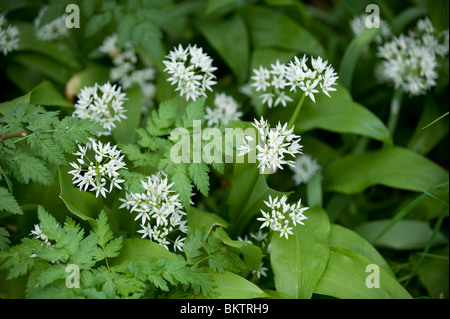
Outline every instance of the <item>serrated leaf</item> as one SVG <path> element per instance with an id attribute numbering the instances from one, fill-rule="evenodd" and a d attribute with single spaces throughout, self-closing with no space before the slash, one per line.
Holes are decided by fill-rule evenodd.
<path id="1" fill-rule="evenodd" d="M 184 207 L 188 207 L 190 204 L 190 199 L 192 195 L 192 190 L 191 179 L 190 181 L 187 165 L 183 163 L 175 164 L 169 161 L 167 166 L 164 167 L 164 170 L 168 175 L 170 179 L 171 183 L 173 183 L 173 188 L 179 195 Z"/>
<path id="2" fill-rule="evenodd" d="M 102 246 L 100 247 L 105 247 L 106 243 L 110 241 L 113 237 L 113 234 L 110 228 L 108 223 L 108 219 L 105 211 L 103 209 L 96 220 L 95 226 L 93 226 L 94 233 L 95 232 L 98 236 L 99 240 L 98 241 L 98 245 Z"/>
<path id="3" fill-rule="evenodd" d="M 31 135 L 27 138 L 27 142 L 31 147 L 39 156 L 53 164 L 58 165 L 64 164 L 66 160 L 62 150 L 51 138 L 51 136 L 47 134 L 35 134 Z"/>
<path id="4" fill-rule="evenodd" d="M 158 110 L 152 110 L 152 116 L 148 119 L 146 128 L 149 134 L 153 136 L 162 136 L 170 134 L 169 129 L 174 122 L 174 117 L 176 116 L 179 105 L 179 98 L 175 98 L 163 102 L 159 105 Z"/>
<path id="5" fill-rule="evenodd" d="M 10 243 L 11 243 L 9 239 L 9 233 L 5 228 L 1 227 L 0 228 L 0 251 L 4 251 L 4 250 L 8 249 Z"/>
<path id="6" fill-rule="evenodd" d="M 9 212 L 15 214 L 23 214 L 23 212 L 16 200 L 9 192 L 6 188 L 0 187 L 0 211 L 4 211 Z"/>
<path id="7" fill-rule="evenodd" d="M 197 188 L 204 196 L 208 196 L 209 192 L 210 185 L 209 180 L 209 167 L 204 163 L 193 163 L 189 164 L 189 174 L 194 183 Z"/>
<path id="8" fill-rule="evenodd" d="M 186 263 L 189 264 L 193 264 L 198 261 L 199 261 L 201 257 L 203 254 L 202 249 L 203 245 L 202 240 L 202 234 L 200 230 L 199 229 L 195 229 L 195 231 L 190 233 L 184 242 L 183 249 L 184 254 L 185 252 L 186 259 Z"/>
<path id="9" fill-rule="evenodd" d="M 193 126 L 193 121 L 196 120 L 202 120 L 205 114 L 205 98 L 201 97 L 203 98 L 200 98 L 195 101 L 188 104 L 184 113 L 181 117 L 177 119 L 176 124 L 177 127 L 190 128 L 194 127 Z"/>
<path id="10" fill-rule="evenodd" d="M 30 180 L 44 185 L 50 185 L 54 182 L 52 175 L 45 165 L 45 163 L 41 160 L 28 153 L 23 152 L 19 152 L 15 159 L 16 165 L 17 165 L 20 176 L 24 183 L 29 183 Z"/>
<path id="11" fill-rule="evenodd" d="M 112 16 L 111 12 L 107 11 L 100 14 L 90 17 L 85 28 L 84 37 L 89 37 L 100 31 L 102 29 L 111 21 L 112 17 Z"/>
<path id="12" fill-rule="evenodd" d="M 122 247 L 123 239 L 122 237 L 118 237 L 113 240 L 108 242 L 104 248 L 104 253 L 106 258 L 110 258 L 117 257 L 119 254 Z"/>

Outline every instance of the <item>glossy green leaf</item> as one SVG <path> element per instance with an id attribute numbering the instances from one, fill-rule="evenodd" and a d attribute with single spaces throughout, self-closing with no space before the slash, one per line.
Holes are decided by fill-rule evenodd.
<path id="1" fill-rule="evenodd" d="M 319 207 L 314 207 L 306 211 L 305 216 L 309 219 L 305 220 L 305 225 L 297 225 L 293 230 L 294 234 L 289 236 L 289 240 L 284 237 L 279 237 L 278 233 L 274 233 L 271 242 L 271 249 L 270 260 L 273 271 L 276 290 L 296 298 L 302 298 L 310 299 L 327 265 L 330 252 L 329 242 L 330 224 L 327 216 L 324 210 Z"/>
<path id="2" fill-rule="evenodd" d="M 428 11 L 429 16 L 434 28 L 435 28 L 438 33 L 449 29 L 449 0 L 426 0 L 426 8 Z"/>
<path id="3" fill-rule="evenodd" d="M 240 240 L 232 240 L 228 235 L 223 228 L 218 228 L 214 233 L 214 237 L 218 238 L 225 244 L 231 247 L 238 249 L 239 253 L 247 264 L 252 270 L 259 270 L 263 256 L 261 249 L 259 247 Z"/>
<path id="4" fill-rule="evenodd" d="M 392 274 L 390 267 L 380 253 L 364 238 L 355 232 L 349 229 L 342 226 L 336 224 L 332 224 L 330 233 L 329 242 L 330 246 L 339 248 L 343 248 L 358 254 L 371 260 L 376 264 L 381 267 L 388 272 Z"/>
<path id="5" fill-rule="evenodd" d="M 0 115 L 16 105 L 22 103 L 26 103 L 38 105 L 49 106 L 53 106 L 66 107 L 70 108 L 74 105 L 67 100 L 66 100 L 56 88 L 48 80 L 44 80 L 32 89 L 26 94 L 15 99 L 11 101 L 0 103 Z"/>
<path id="6" fill-rule="evenodd" d="M 214 291 L 217 295 L 217 299 L 244 299 L 263 298 L 269 296 L 257 286 L 244 278 L 238 275 L 228 271 L 223 272 L 225 273 L 220 273 L 209 271 L 209 276 L 210 274 L 217 286 Z"/>
<path id="7" fill-rule="evenodd" d="M 249 60 L 249 38 L 247 28 L 244 21 L 240 15 L 234 15 L 227 20 L 210 22 L 208 21 L 199 21 L 198 24 L 200 30 L 208 41 L 230 68 L 236 76 L 238 83 L 243 84 L 247 79 Z"/>
<path id="8" fill-rule="evenodd" d="M 431 255 L 427 255 L 425 259 L 421 264 L 417 272 L 419 280 L 424 286 L 431 297 L 435 299 L 449 299 L 449 265 L 448 252 L 447 248 L 442 250 L 438 251 Z M 417 263 L 419 259 L 419 255 L 411 255 L 410 259 L 413 264 Z"/>
<path id="9" fill-rule="evenodd" d="M 375 264 L 373 261 L 359 254 L 343 248 L 332 247 L 327 267 L 319 281 L 314 292 L 318 294 L 330 296 L 343 299 L 412 299 L 411 295 L 402 287 L 394 277 L 383 268 L 379 266 L 379 288 L 374 287 L 370 289 L 366 284 L 366 280 L 371 279 L 369 275 L 375 275 L 375 271 L 366 271 L 367 266 Z"/>
<path id="10" fill-rule="evenodd" d="M 359 234 L 377 247 L 385 247 L 400 250 L 411 250 L 424 248 L 427 244 L 433 232 L 428 222 L 416 220 L 401 220 L 399 221 L 381 237 L 375 242 L 375 240 L 388 224 L 391 220 L 377 220 L 364 223 L 355 228 L 355 232 Z M 434 245 L 448 244 L 448 240 L 440 233 L 438 233 L 434 241 Z"/>
<path id="11" fill-rule="evenodd" d="M 262 7 L 250 6 L 242 9 L 242 13 L 249 27 L 251 36 L 251 40 L 254 47 L 273 47 L 286 50 L 291 50 L 308 54 L 320 56 L 325 58 L 326 54 L 324 49 L 320 43 L 310 32 L 286 15 L 272 9 Z"/>
<path id="12" fill-rule="evenodd" d="M 75 215 L 83 220 L 91 221 L 95 219 L 100 211 L 101 211 L 102 207 L 96 197 L 91 192 L 83 191 L 78 188 L 72 183 L 71 176 L 68 172 L 69 171 L 68 167 L 58 167 L 59 176 L 60 192 L 60 197 L 63 201 L 68 209 Z"/>
<path id="13" fill-rule="evenodd" d="M 261 212 L 259 210 L 265 208 L 264 200 L 268 199 L 270 194 L 272 197 L 281 196 L 288 193 L 279 192 L 268 187 L 265 177 L 259 171 L 256 164 L 239 164 L 235 163 L 234 166 L 235 171 L 234 172 L 231 181 L 232 186 L 231 187 L 227 202 L 229 208 L 230 224 L 230 228 L 232 236 L 240 235 L 252 218 Z"/>
<path id="14" fill-rule="evenodd" d="M 424 108 L 413 135 L 408 142 L 407 147 L 421 154 L 427 154 L 444 138 L 448 135 L 449 129 L 449 124 L 448 120 L 439 120 L 430 125 L 428 125 L 441 116 L 439 109 L 436 102 L 433 97 L 427 95 L 427 96 Z"/>
<path id="15" fill-rule="evenodd" d="M 339 71 L 339 77 L 342 84 L 350 91 L 352 84 L 353 73 L 358 60 L 361 54 L 364 49 L 375 37 L 380 31 L 380 28 L 367 28 L 355 38 L 352 41 L 348 46 L 342 58 Z"/>
<path id="16" fill-rule="evenodd" d="M 142 106 L 142 95 L 141 90 L 138 86 L 134 86 L 134 87 L 124 92 L 126 95 L 127 100 L 125 101 L 123 106 L 126 110 L 125 114 L 127 118 L 122 120 L 116 124 L 116 127 L 112 130 L 112 134 L 117 143 L 125 144 L 134 143 L 136 136 L 136 130 L 141 122 Z"/>
<path id="17" fill-rule="evenodd" d="M 380 141 L 391 144 L 391 137 L 387 128 L 379 118 L 369 110 L 360 104 L 353 101 L 349 98 L 349 93 L 342 85 L 336 87 L 337 91 L 330 93 L 331 98 L 323 94 L 316 94 L 316 103 L 312 102 L 309 98 L 306 99 L 295 124 L 295 130 L 298 132 L 303 132 L 315 129 L 321 129 L 339 133 L 350 133 L 368 137 Z"/>
<path id="18" fill-rule="evenodd" d="M 349 194 L 359 193 L 363 191 L 367 188 L 378 184 L 400 189 L 420 192 L 429 189 L 448 180 L 448 172 L 432 161 L 425 157 L 407 149 L 400 147 L 388 147 L 380 150 L 359 154 L 351 154 L 337 160 L 330 164 L 324 171 L 324 187 L 325 191 L 334 191 Z"/>
<path id="19" fill-rule="evenodd" d="M 188 233 L 197 229 L 198 229 L 204 234 L 208 233 L 215 225 L 219 225 L 223 227 L 228 227 L 228 222 L 223 219 L 219 216 L 215 214 L 203 211 L 193 206 L 188 206 L 187 211 Z"/>

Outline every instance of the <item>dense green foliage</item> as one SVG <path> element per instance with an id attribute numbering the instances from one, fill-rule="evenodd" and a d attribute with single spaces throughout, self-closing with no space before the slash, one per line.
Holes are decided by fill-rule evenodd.
<path id="1" fill-rule="evenodd" d="M 348 22 L 365 13 L 367 4 L 375 3 L 394 36 L 414 34 L 418 19 L 429 18 L 436 33 L 448 31 L 448 1 L 416 0 L 395 2 L 387 1 L 211 0 L 109 1 L 77 0 L 52 0 L 48 1 L 0 1 L 0 14 L 19 29 L 19 46 L 7 54 L 0 53 L 1 86 L 0 103 L 0 298 L 393 298 L 449 298 L 448 163 L 449 54 L 436 57 L 436 84 L 422 95 L 412 95 L 378 79 L 380 29 L 373 28 L 354 35 Z M 218 93 L 230 95 L 239 103 L 240 119 L 213 126 L 223 136 L 227 129 L 250 129 L 255 119 L 266 118 L 272 127 L 294 121 L 294 133 L 300 135 L 303 153 L 311 155 L 321 166 L 307 182 L 299 184 L 293 181 L 294 172 L 286 165 L 272 174 L 261 174 L 256 163 L 248 163 L 239 158 L 237 145 L 231 147 L 232 155 L 229 163 L 224 155 L 230 148 L 223 139 L 215 149 L 211 147 L 214 136 L 197 136 L 199 124 L 203 130 L 209 126 L 207 117 Z M 106 53 L 100 49 L 106 37 L 117 34 L 117 51 L 133 48 L 136 58 L 135 66 L 153 68 L 152 89 L 136 84 L 124 88 L 126 116 L 110 133 L 97 122 L 72 116 L 82 88 L 109 82 L 124 86 L 124 82 L 112 80 L 118 51 Z M 268 68 L 278 60 L 283 64 L 303 55 L 322 58 L 333 65 L 339 78 L 330 97 L 317 93 L 314 101 L 299 92 L 288 92 L 292 100 L 286 106 L 266 107 L 254 86 L 244 89 L 261 65 Z M 166 172 L 172 193 L 178 195 L 187 225 L 186 238 L 178 252 L 137 233 L 141 221 L 124 204 L 126 195 L 147 192 L 142 181 L 160 171 Z M 71 175 L 79 148 L 94 138 L 118 147 L 127 166 L 120 172 L 122 187 L 111 188 L 106 196 L 95 196 L 94 192 L 77 189 Z M 217 84 L 203 97 L 188 102 L 171 84 L 163 62 L 174 47 L 198 45 L 212 58 Z M 301 199 L 307 219 L 293 227 L 287 236 L 261 228 L 261 214 L 273 198 L 285 198 L 291 207 Z M 80 26 L 53 40 L 40 39 L 36 30 L 66 13 L 67 4 L 78 4 Z M 189 154 L 182 162 L 174 162 L 172 151 L 179 141 L 173 131 L 188 132 Z M 222 162 L 195 161 L 196 152 L 220 152 Z M 79 270 L 79 287 L 70 286 L 75 272 Z M 379 278 L 380 286 L 371 288 L 367 281 Z M 37 224 L 45 237 L 36 234 Z M 45 6 L 39 21 L 34 20 Z"/>

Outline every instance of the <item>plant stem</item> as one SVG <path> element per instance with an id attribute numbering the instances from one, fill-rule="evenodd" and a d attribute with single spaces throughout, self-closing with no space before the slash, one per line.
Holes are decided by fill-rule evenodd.
<path id="1" fill-rule="evenodd" d="M 297 119 L 299 113 L 302 107 L 306 96 L 304 92 L 298 103 L 294 112 L 291 117 L 288 125 L 288 129 L 292 128 L 294 125 Z"/>
<path id="2" fill-rule="evenodd" d="M 390 113 L 387 126 L 392 137 L 393 137 L 397 124 L 401 106 L 402 100 L 403 94 L 402 96 L 402 91 L 399 89 L 395 89 L 392 100 L 391 101 L 390 109 Z"/>
<path id="3" fill-rule="evenodd" d="M 5 140 L 7 139 L 19 137 L 26 137 L 27 135 L 25 131 L 20 131 L 18 132 L 6 134 L 0 134 L 0 144 Z"/>

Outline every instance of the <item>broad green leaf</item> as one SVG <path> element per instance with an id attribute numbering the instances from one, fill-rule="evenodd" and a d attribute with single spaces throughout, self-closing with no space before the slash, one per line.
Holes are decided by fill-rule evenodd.
<path id="1" fill-rule="evenodd" d="M 39 84 L 32 89 L 26 94 L 15 99 L 11 101 L 4 102 L 0 104 L 0 114 L 5 113 L 9 109 L 21 103 L 50 106 L 69 107 L 73 107 L 73 105 L 63 97 L 49 81 L 45 80 Z"/>
<path id="2" fill-rule="evenodd" d="M 380 31 L 380 28 L 367 28 L 355 38 L 352 41 L 347 48 L 342 58 L 339 71 L 339 75 L 340 81 L 349 91 L 351 90 L 353 74 L 356 64 L 363 50 L 375 37 Z"/>
<path id="3" fill-rule="evenodd" d="M 321 93 L 316 94 L 316 103 L 312 102 L 309 98 L 306 99 L 295 124 L 295 128 L 296 132 L 303 132 L 315 129 L 321 129 L 339 133 L 350 133 L 368 137 L 380 141 L 390 144 L 392 143 L 390 134 L 387 128 L 381 120 L 372 112 L 360 104 L 348 98 L 348 92 L 342 85 L 336 87 L 337 91 L 330 93 L 331 98 Z M 279 114 L 285 121 L 289 121 L 288 114 Z M 282 113 L 283 109 L 274 114 Z"/>
<path id="4" fill-rule="evenodd" d="M 435 28 L 438 33 L 449 29 L 449 0 L 426 0 L 426 7 L 428 11 L 429 16 L 434 28 Z"/>
<path id="5" fill-rule="evenodd" d="M 383 268 L 379 267 L 379 278 L 380 288 L 369 288 L 366 284 L 366 280 L 371 280 L 370 275 L 375 275 L 375 271 L 370 271 L 366 272 L 367 266 L 375 264 L 373 261 L 359 254 L 343 248 L 331 247 L 329 260 L 326 268 L 315 289 L 314 293 L 330 296 L 343 299 L 412 299 L 411 295 L 402 287 L 394 277 Z"/>
<path id="6" fill-rule="evenodd" d="M 406 27 L 411 24 L 419 18 L 427 14 L 427 9 L 422 5 L 418 5 L 420 6 L 415 6 L 406 8 L 405 10 L 398 14 L 392 22 L 391 25 L 392 32 L 394 35 L 398 35 L 405 31 L 406 33 Z"/>
<path id="7" fill-rule="evenodd" d="M 266 207 L 263 201 L 268 199 L 270 194 L 272 197 L 281 196 L 288 193 L 279 192 L 268 187 L 265 177 L 259 171 L 256 164 L 241 164 L 235 163 L 233 175 L 231 181 L 231 187 L 227 202 L 229 208 L 228 210 L 230 218 L 230 227 L 232 236 L 239 236 L 253 217 L 260 213 L 260 209 L 265 208 Z"/>
<path id="8" fill-rule="evenodd" d="M 112 16 L 111 12 L 107 11 L 93 16 L 89 18 L 85 27 L 84 31 L 84 35 L 85 37 L 89 37 L 93 35 L 99 31 L 107 25 L 108 25 L 112 18 Z"/>
<path id="9" fill-rule="evenodd" d="M 427 255 L 425 260 L 421 264 L 417 272 L 419 280 L 423 284 L 431 298 L 436 299 L 449 299 L 449 268 L 448 249 L 443 249 L 445 250 L 438 251 L 431 255 Z M 410 261 L 414 264 L 418 263 L 419 255 L 410 255 Z"/>
<path id="10" fill-rule="evenodd" d="M 360 193 L 369 187 L 379 184 L 394 188 L 419 192 L 423 190 L 432 189 L 437 185 L 442 183 L 448 180 L 448 172 L 432 161 L 425 157 L 407 149 L 400 147 L 388 147 L 380 150 L 359 154 L 351 154 L 336 160 L 324 169 L 324 190 L 350 194 Z"/>
<path id="11" fill-rule="evenodd" d="M 207 4 L 205 14 L 207 15 L 213 13 L 222 9 L 228 8 L 236 2 L 236 0 L 209 0 Z"/>
<path id="12" fill-rule="evenodd" d="M 235 14 L 229 19 L 221 21 L 199 21 L 198 24 L 200 30 L 211 45 L 218 53 L 231 69 L 235 75 L 239 84 L 242 84 L 246 81 L 247 77 L 249 61 L 249 38 L 247 28 L 244 21 L 241 16 Z"/>
<path id="13" fill-rule="evenodd" d="M 219 216 L 215 214 L 203 211 L 193 206 L 189 206 L 187 209 L 188 233 L 192 232 L 198 229 L 204 234 L 208 233 L 215 225 L 219 225 L 223 227 L 228 227 L 228 222 L 223 219 Z"/>
<path id="14" fill-rule="evenodd" d="M 355 232 L 349 229 L 342 226 L 336 224 L 332 224 L 329 239 L 329 243 L 331 247 L 343 248 L 358 254 L 371 260 L 376 264 L 381 267 L 388 272 L 392 274 L 390 267 L 380 253 L 364 238 Z"/>
<path id="15" fill-rule="evenodd" d="M 135 238 L 124 239 L 122 247 L 119 256 L 113 258 L 108 262 L 112 265 L 127 264 L 130 262 L 134 262 L 143 266 L 148 263 L 151 258 L 155 258 L 172 261 L 176 261 L 179 257 L 175 254 L 169 251 L 160 245 L 154 242 L 147 239 Z"/>
<path id="16" fill-rule="evenodd" d="M 276 234 L 275 232 L 271 240 L 271 251 L 270 258 L 273 271 L 276 290 L 296 298 L 305 299 L 310 299 L 327 265 L 330 252 L 329 242 L 330 224 L 325 211 L 317 206 L 306 211 L 305 216 L 309 219 L 305 220 L 305 225 L 296 225 L 293 230 L 294 234 L 287 239 Z"/>
<path id="17" fill-rule="evenodd" d="M 286 15 L 272 9 L 268 8 L 253 6 L 242 8 L 242 13 L 249 27 L 251 37 L 251 41 L 254 47 L 272 47 L 315 55 L 325 58 L 326 52 L 320 43 L 312 34 Z"/>
<path id="18" fill-rule="evenodd" d="M 268 294 L 270 299 L 295 299 L 291 296 L 278 291 L 267 289 L 263 289 L 263 291 L 267 294 Z"/>
<path id="19" fill-rule="evenodd" d="M 44 77 L 57 83 L 61 85 L 65 85 L 73 71 L 64 64 L 57 62 L 53 58 L 30 52 L 21 52 L 15 54 L 12 59 L 19 64 L 25 68 L 29 68 L 37 71 Z"/>
<path id="20" fill-rule="evenodd" d="M 421 154 L 426 154 L 430 152 L 444 137 L 448 135 L 449 129 L 449 122 L 445 120 L 439 120 L 428 126 L 427 125 L 441 116 L 439 109 L 433 97 L 429 95 L 427 95 L 424 109 L 416 127 L 414 133 L 408 142 L 407 147 Z"/>
<path id="21" fill-rule="evenodd" d="M 92 193 L 85 191 L 79 189 L 72 183 L 71 176 L 68 172 L 68 167 L 58 167 L 59 176 L 60 192 L 60 197 L 64 202 L 69 211 L 75 215 L 83 220 L 87 220 L 89 221 L 95 219 L 102 208 L 99 201 L 95 197 Z"/>
<path id="22" fill-rule="evenodd" d="M 49 81 L 45 80 L 42 82 L 31 91 L 31 95 L 29 101 L 30 104 L 51 106 L 66 107 L 70 108 L 73 107 L 73 104 L 66 100 L 56 89 Z"/>
<path id="23" fill-rule="evenodd" d="M 219 238 L 223 243 L 227 245 L 235 248 L 239 250 L 239 252 L 243 259 L 252 270 L 259 270 L 263 256 L 262 252 L 260 248 L 252 244 L 243 241 L 237 240 L 232 240 L 228 235 L 223 228 L 218 228 L 215 232 L 213 236 Z"/>
<path id="24" fill-rule="evenodd" d="M 209 271 L 210 276 L 213 278 L 217 286 L 214 290 L 217 295 L 217 299 L 244 299 L 263 298 L 269 296 L 257 286 L 244 278 L 238 275 L 228 271 L 223 272 L 225 273 L 220 273 Z"/>
<path id="25" fill-rule="evenodd" d="M 433 232 L 428 223 L 423 221 L 415 220 L 401 220 L 399 221 L 381 237 L 375 242 L 374 241 L 385 228 L 389 224 L 390 220 L 377 220 L 364 223 L 355 228 L 355 232 L 357 233 L 373 244 L 378 247 L 385 247 L 398 250 L 411 250 L 424 248 L 427 244 Z M 448 240 L 440 233 L 438 233 L 433 244 L 438 245 L 448 244 Z"/>
<path id="26" fill-rule="evenodd" d="M 44 42 L 39 40 L 35 35 L 35 28 L 32 23 L 19 22 L 14 24 L 19 28 L 20 36 L 20 51 L 31 52 L 37 53 L 40 55 L 48 57 L 57 62 L 65 65 L 72 70 L 77 70 L 82 66 L 79 62 L 76 50 L 66 42 L 64 41 L 50 41 Z"/>
<path id="27" fill-rule="evenodd" d="M 142 111 L 142 94 L 140 88 L 136 86 L 126 91 L 125 90 L 127 100 L 124 103 L 124 107 L 126 110 L 125 114 L 127 118 L 122 120 L 116 124 L 116 127 L 112 130 L 112 134 L 117 143 L 127 144 L 135 142 L 136 134 L 136 130 L 140 123 Z"/>

